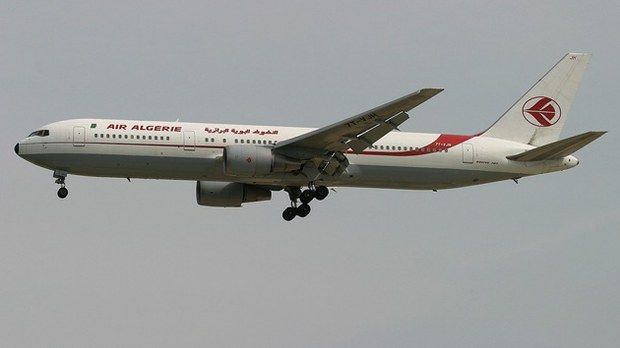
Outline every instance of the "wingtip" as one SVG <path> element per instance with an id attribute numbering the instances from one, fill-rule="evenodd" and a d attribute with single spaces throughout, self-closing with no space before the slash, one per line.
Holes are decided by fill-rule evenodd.
<path id="1" fill-rule="evenodd" d="M 440 88 L 431 87 L 427 88 L 424 88 L 419 91 L 419 92 L 424 93 L 432 94 L 434 95 L 439 93 L 443 91 L 444 89 L 445 88 Z"/>
<path id="2" fill-rule="evenodd" d="M 584 134 L 597 135 L 595 136 L 599 137 L 604 135 L 609 132 L 607 131 L 590 131 Z"/>

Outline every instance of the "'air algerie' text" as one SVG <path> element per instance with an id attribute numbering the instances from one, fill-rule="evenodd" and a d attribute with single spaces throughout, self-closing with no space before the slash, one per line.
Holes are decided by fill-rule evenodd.
<path id="1" fill-rule="evenodd" d="M 156 125 L 133 125 L 129 130 L 145 131 L 168 132 L 181 132 L 182 127 L 178 126 L 176 127 Z M 106 129 L 124 130 L 128 130 L 127 125 L 123 124 L 109 124 Z"/>

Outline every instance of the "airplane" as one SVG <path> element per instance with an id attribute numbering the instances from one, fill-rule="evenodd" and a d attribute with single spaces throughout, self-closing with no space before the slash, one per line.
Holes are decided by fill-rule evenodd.
<path id="1" fill-rule="evenodd" d="M 60 187 L 56 195 L 62 199 L 69 194 L 64 182 L 68 174 L 103 177 L 185 180 L 196 181 L 196 200 L 199 205 L 215 207 L 239 207 L 245 203 L 271 200 L 272 191 L 286 191 L 292 203 L 281 213 L 286 222 L 310 214 L 310 201 L 325 199 L 333 187 L 349 187 L 424 190 L 439 190 L 477 185 L 505 180 L 517 181 L 524 177 L 565 170 L 576 166 L 579 162 L 573 153 L 606 133 L 602 131 L 591 131 L 560 140 L 560 133 L 567 119 L 574 97 L 592 55 L 585 53 L 568 53 L 486 130 L 474 135 L 432 134 L 401 132 L 398 127 L 409 119 L 408 112 L 441 92 L 441 88 L 425 88 L 328 126 L 319 129 L 271 126 L 102 119 L 73 119 L 48 124 L 34 131 L 15 145 L 14 152 L 23 159 L 50 170 Z"/>

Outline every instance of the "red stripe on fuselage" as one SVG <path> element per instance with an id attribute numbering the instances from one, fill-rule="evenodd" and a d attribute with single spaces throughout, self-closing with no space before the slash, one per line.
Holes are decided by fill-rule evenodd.
<path id="1" fill-rule="evenodd" d="M 422 147 L 417 147 L 413 150 L 397 151 L 398 152 L 390 151 L 365 151 L 360 153 L 349 151 L 346 154 L 374 155 L 389 156 L 416 156 L 425 155 L 437 152 L 441 152 L 458 145 L 476 136 L 469 136 L 445 134 L 441 134 L 436 140 Z"/>

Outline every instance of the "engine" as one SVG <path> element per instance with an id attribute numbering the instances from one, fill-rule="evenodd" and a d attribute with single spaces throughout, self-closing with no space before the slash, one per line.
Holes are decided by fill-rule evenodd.
<path id="1" fill-rule="evenodd" d="M 224 171 L 226 175 L 242 177 L 264 176 L 273 173 L 281 173 L 293 171 L 301 168 L 301 162 L 278 154 L 273 154 L 271 148 L 262 146 L 242 145 L 230 145 L 225 147 L 224 154 Z"/>
<path id="2" fill-rule="evenodd" d="M 256 186 L 246 184 L 221 182 L 197 181 L 196 188 L 196 200 L 199 205 L 218 207 L 240 207 L 242 203 L 251 202 L 266 201 L 271 199 L 271 190 L 260 188 Z"/>

